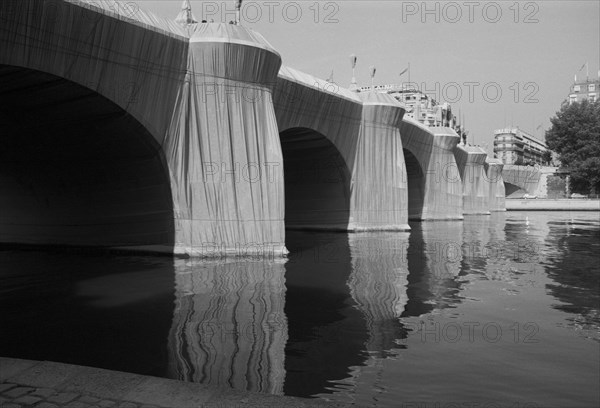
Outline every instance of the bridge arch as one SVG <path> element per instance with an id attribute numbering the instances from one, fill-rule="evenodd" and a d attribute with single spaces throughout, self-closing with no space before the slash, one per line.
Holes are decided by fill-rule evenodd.
<path id="1" fill-rule="evenodd" d="M 544 180 L 542 168 L 537 166 L 504 165 L 502 169 L 502 178 L 504 182 L 505 192 L 505 196 L 515 198 L 522 197 L 524 194 L 539 195 L 541 191 L 540 190 L 543 184 L 541 180 Z"/>
<path id="2" fill-rule="evenodd" d="M 174 239 L 173 206 L 168 168 L 162 149 L 150 132 L 141 123 L 115 103 L 94 91 L 69 80 L 42 71 L 0 64 L 0 125 L 2 129 L 0 157 L 0 222 L 2 233 L 0 241 L 16 243 L 123 247 L 172 252 Z"/>
<path id="3" fill-rule="evenodd" d="M 517 196 L 521 196 L 525 194 L 529 194 L 529 191 L 522 187 L 505 181 L 504 184 L 505 192 L 506 196 L 510 196 L 513 195 Z"/>
<path id="4" fill-rule="evenodd" d="M 280 133 L 291 128 L 311 129 L 321 135 L 335 147 L 350 174 L 349 198 L 349 218 L 345 229 L 349 231 L 390 230 L 408 230 L 406 179 L 401 139 L 398 128 L 405 111 L 403 106 L 390 96 L 374 92 L 356 93 L 288 67 L 281 67 L 273 97 L 276 118 Z"/>
<path id="5" fill-rule="evenodd" d="M 417 158 L 409 149 L 403 148 L 403 153 L 406 166 L 408 198 L 408 216 L 410 220 L 420 220 L 421 218 L 425 196 L 424 185 L 425 187 L 425 179 L 423 170 L 421 164 Z"/>
<path id="6" fill-rule="evenodd" d="M 338 149 L 330 140 L 320 133 L 312 129 L 301 127 L 288 128 L 280 133 L 280 137 L 283 156 L 285 191 L 285 220 L 286 228 L 299 229 L 313 229 L 346 230 L 350 221 L 351 173 L 344 158 Z"/>
<path id="7" fill-rule="evenodd" d="M 440 220 L 463 219 L 463 206 L 462 185 L 453 151 L 461 138 L 451 129 L 443 127 L 428 127 L 409 117 L 405 117 L 399 125 L 400 134 L 405 153 L 407 150 L 415 157 L 408 160 L 417 160 L 423 175 L 418 177 L 413 176 L 412 183 L 414 187 L 409 186 L 409 198 L 409 219 L 416 220 Z M 419 179 L 419 189 L 415 189 L 415 183 Z M 418 193 L 416 197 L 413 193 Z"/>

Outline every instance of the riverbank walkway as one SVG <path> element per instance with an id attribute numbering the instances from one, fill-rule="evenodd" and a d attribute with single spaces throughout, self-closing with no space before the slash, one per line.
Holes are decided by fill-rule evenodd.
<path id="1" fill-rule="evenodd" d="M 71 408 L 220 408 L 264 407 L 268 408 L 283 407 L 287 408 L 346 407 L 347 405 L 316 400 L 238 391 L 230 389 L 209 387 L 198 384 L 87 367 L 58 363 L 16 359 L 0 357 L 0 408 L 56 408 L 60 407 Z"/>
<path id="2" fill-rule="evenodd" d="M 600 200 L 596 199 L 506 199 L 505 203 L 507 211 L 590 211 L 600 211 Z"/>

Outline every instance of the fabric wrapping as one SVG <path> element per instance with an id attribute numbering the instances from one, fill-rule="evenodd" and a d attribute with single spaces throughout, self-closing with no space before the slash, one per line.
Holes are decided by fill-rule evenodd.
<path id="1" fill-rule="evenodd" d="M 500 211 L 506 211 L 505 198 L 505 188 L 502 174 L 504 165 L 500 159 L 486 158 L 485 165 L 486 176 L 489 183 L 489 200 L 488 198 L 489 206 L 489 210 L 493 212 Z"/>
<path id="2" fill-rule="evenodd" d="M 354 165 L 356 148 L 361 128 L 362 104 L 356 94 L 306 74 L 287 67 L 281 67 L 274 93 L 274 105 L 284 154 L 286 183 L 286 227 L 297 229 L 320 229 L 347 230 L 350 222 L 351 172 Z"/>
<path id="3" fill-rule="evenodd" d="M 358 94 L 363 103 L 361 127 L 352 173 L 351 199 L 351 221 L 349 229 L 357 231 L 370 230 L 409 230 L 408 221 L 408 192 L 406 168 L 399 128 L 405 112 L 405 108 L 392 97 L 387 94 L 372 92 Z"/>
<path id="4" fill-rule="evenodd" d="M 248 38 L 239 40 L 245 28 L 232 25 L 209 24 L 214 30 L 203 27 L 192 36 L 188 61 L 188 74 L 178 96 L 172 122 L 164 148 L 170 170 L 175 212 L 175 252 L 204 256 L 226 253 L 242 255 L 257 253 L 284 253 L 284 202 L 282 157 L 271 92 L 280 64 L 280 57 L 264 44 L 249 45 Z M 226 41 L 213 41 L 220 34 Z"/>
<path id="5" fill-rule="evenodd" d="M 463 194 L 452 151 L 460 138 L 449 128 L 427 128 L 404 116 L 404 107 L 388 95 L 371 92 L 357 93 L 282 65 L 280 56 L 261 35 L 238 25 L 213 23 L 182 26 L 139 9 L 134 4 L 108 0 L 22 0 L 0 2 L 0 76 L 3 80 L 0 97 L 3 102 L 19 93 L 19 106 L 2 109 L 0 119 L 6 132 L 0 177 L 2 242 L 18 242 L 114 246 L 164 251 L 197 256 L 212 256 L 224 254 L 285 253 L 285 227 L 352 230 L 408 230 L 407 217 L 425 219 L 461 218 Z M 403 148 L 417 158 L 423 177 L 411 188 Z M 65 131 L 56 120 L 45 139 L 30 116 L 50 123 L 50 117 L 61 118 Z M 39 148 L 28 155 L 11 155 L 11 149 L 26 150 L 28 141 Z M 37 107 L 20 94 L 33 88 L 35 98 L 44 98 Z M 315 163 L 317 179 L 306 179 L 303 172 Z"/>
<path id="6" fill-rule="evenodd" d="M 286 226 L 294 228 L 357 230 L 404 230 L 408 229 L 406 210 L 407 206 L 405 169 L 398 127 L 404 113 L 404 107 L 390 96 L 377 93 L 357 94 L 339 86 L 287 67 L 281 68 L 274 96 L 275 109 L 284 153 L 288 152 L 285 160 L 298 158 L 296 166 L 286 166 L 286 176 L 302 171 L 296 167 L 317 166 L 321 168 L 344 167 L 336 176 L 322 175 L 309 183 L 304 183 L 308 178 L 301 178 L 296 182 L 286 182 Z M 309 151 L 307 147 L 310 143 L 317 143 L 318 138 L 324 138 L 334 146 L 335 154 L 339 153 L 343 162 L 333 164 L 332 155 L 322 157 L 320 162 L 301 160 Z"/>
<path id="7" fill-rule="evenodd" d="M 463 214 L 489 214 L 489 182 L 484 167 L 487 154 L 484 150 L 478 147 L 458 145 L 454 148 L 454 153 L 460 175 L 463 191 Z"/>
<path id="8" fill-rule="evenodd" d="M 0 2 L 0 48 L 2 117 L 11 123 L 3 127 L 0 187 L 1 241 L 34 244 L 111 246 L 124 246 L 172 252 L 172 205 L 164 155 L 160 151 L 170 120 L 179 85 L 184 77 L 188 41 L 183 30 L 140 11 L 131 18 L 124 16 L 125 10 L 115 1 L 48 1 L 21 0 Z"/>
<path id="9" fill-rule="evenodd" d="M 49 172 L 57 179 L 86 165 L 83 175 L 107 180 L 117 172 L 119 180 L 104 183 L 101 193 L 92 181 L 85 187 L 84 196 L 72 194 L 59 200 L 45 200 L 51 206 L 35 219 L 32 214 L 39 210 L 40 194 L 49 195 L 61 180 L 55 180 L 47 192 L 40 190 L 43 180 L 39 176 L 28 191 L 15 198 L 14 174 L 19 174 L 19 166 L 13 165 L 1 184 L 3 217 L 2 241 L 49 244 L 108 245 L 208 256 L 223 253 L 284 252 L 282 159 L 271 94 L 281 62 L 279 54 L 258 34 L 239 26 L 220 24 L 199 24 L 184 28 L 138 9 L 133 10 L 116 1 L 40 1 L 0 2 L 0 16 L 2 20 L 0 64 L 45 72 L 92 90 L 120 108 L 123 117 L 132 116 L 142 127 L 122 123 L 115 110 L 112 131 L 123 140 L 110 141 L 111 152 L 124 148 L 130 155 L 110 153 L 94 161 L 96 171 L 89 170 L 90 161 L 79 157 L 76 149 L 56 143 L 47 154 L 52 157 L 58 150 L 70 152 L 71 168 Z M 96 132 L 97 143 L 107 145 L 108 135 Z M 135 150 L 152 145 L 151 151 L 138 158 Z M 35 227 L 13 231 L 14 226 L 32 222 Z M 70 119 L 72 138 L 77 137 L 74 125 L 77 117 Z M 94 123 L 113 123 L 104 118 L 94 117 Z M 59 168 L 55 159 L 48 161 L 47 167 Z M 51 219 L 51 226 L 38 222 L 45 218 Z M 132 126 L 139 141 L 132 143 Z M 32 209 L 26 214 L 19 213 L 19 207 Z M 144 221 L 150 213 L 156 214 L 152 220 Z M 90 112 L 80 108 L 74 115 Z M 104 204 L 89 207 L 90 201 Z M 69 101 L 61 101 L 67 110 Z M 114 171 L 114 167 L 130 169 Z M 53 79 L 42 78 L 47 84 Z"/>
<path id="10" fill-rule="evenodd" d="M 400 126 L 400 131 L 403 147 L 411 153 L 417 160 L 420 168 L 420 176 L 415 178 L 412 183 L 409 177 L 409 219 L 431 220 L 444 219 L 462 219 L 462 210 L 463 206 L 462 187 L 453 150 L 461 139 L 452 129 L 443 127 L 427 127 L 411 118 L 405 117 Z"/>

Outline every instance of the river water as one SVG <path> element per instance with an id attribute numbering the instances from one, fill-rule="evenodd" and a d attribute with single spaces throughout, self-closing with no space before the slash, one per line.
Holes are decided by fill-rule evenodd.
<path id="1" fill-rule="evenodd" d="M 318 398 L 363 406 L 420 408 L 507 407 L 600 407 L 600 222 L 598 213 L 558 212 L 509 212 L 467 217 L 462 221 L 411 223 L 412 232 L 355 234 L 288 231 L 287 244 L 290 254 L 286 262 L 272 259 L 209 260 L 89 253 L 78 250 L 48 252 L 5 249 L 0 252 L 0 356 L 65 362 L 262 392 Z"/>

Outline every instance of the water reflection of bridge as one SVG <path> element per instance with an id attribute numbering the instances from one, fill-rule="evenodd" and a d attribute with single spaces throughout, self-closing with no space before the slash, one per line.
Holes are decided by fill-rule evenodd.
<path id="1" fill-rule="evenodd" d="M 474 246 L 483 248 L 502 236 L 497 225 L 484 216 L 474 217 L 466 238 L 462 221 L 416 224 L 410 233 L 383 233 L 347 234 L 290 232 L 290 257 L 287 263 L 270 263 L 260 260 L 237 262 L 178 261 L 176 265 L 177 295 L 175 315 L 169 341 L 170 347 L 171 375 L 177 378 L 251 390 L 307 396 L 321 393 L 339 381 L 348 381 L 360 375 L 363 366 L 367 371 L 379 366 L 377 361 L 393 358 L 402 349 L 409 331 L 402 319 L 424 315 L 434 310 L 454 307 L 464 300 L 460 293 L 466 275 L 486 273 L 486 258 L 464 246 L 463 238 L 475 242 Z"/>
<path id="2" fill-rule="evenodd" d="M 170 362 L 169 375 L 182 380 L 282 395 L 285 376 L 284 363 L 284 349 L 288 336 L 287 322 L 284 312 L 285 294 L 286 290 L 283 265 L 278 263 L 270 264 L 250 261 L 226 262 L 212 262 L 181 260 L 176 262 L 176 304 L 169 342 Z"/>

